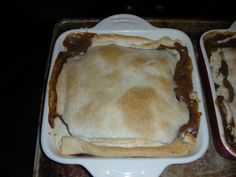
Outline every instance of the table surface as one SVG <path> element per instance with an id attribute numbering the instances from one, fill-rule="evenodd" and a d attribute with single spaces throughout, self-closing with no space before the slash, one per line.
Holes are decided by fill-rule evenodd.
<path id="1" fill-rule="evenodd" d="M 216 151 L 214 147 L 210 125 L 209 120 L 208 121 L 210 139 L 209 146 L 207 151 L 203 157 L 193 162 L 185 164 L 172 165 L 166 168 L 161 175 L 161 177 L 205 177 L 236 177 L 236 162 L 231 160 L 226 159 L 220 156 Z M 200 55 L 199 45 L 199 41 L 201 34 L 208 30 L 215 29 L 223 29 L 227 28 L 231 25 L 232 21 L 211 21 L 196 19 L 187 20 L 183 19 L 155 19 L 145 19 L 153 25 L 158 27 L 169 28 L 173 28 L 181 30 L 185 32 L 192 40 L 197 60 L 199 60 Z M 79 165 L 66 165 L 57 163 L 47 158 L 46 155 L 42 152 L 39 140 L 40 135 L 41 117 L 40 118 L 38 130 L 38 135 L 35 154 L 35 160 L 34 164 L 33 177 L 91 177 L 91 174 L 83 167 Z M 88 28 L 94 26 L 101 19 L 65 19 L 58 22 L 55 26 L 49 52 L 49 58 L 51 55 L 52 47 L 57 36 L 65 30 L 86 27 Z M 41 103 L 41 109 L 43 104 Z M 46 74 L 45 79 L 46 81 Z M 207 118 L 209 119 L 208 115 Z"/>

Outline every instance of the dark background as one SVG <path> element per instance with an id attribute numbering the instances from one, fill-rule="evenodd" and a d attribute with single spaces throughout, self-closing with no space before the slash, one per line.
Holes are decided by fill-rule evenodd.
<path id="1" fill-rule="evenodd" d="M 139 1 L 118 1 L 113 0 L 105 3 L 101 0 L 95 1 L 88 0 L 66 1 L 49 1 L 51 2 L 37 0 L 29 1 L 20 1 L 14 0 L 5 4 L 1 3 L 0 7 L 1 19 L 1 68 L 0 72 L 2 77 L 0 86 L 2 95 L 1 118 L 1 138 L 0 142 L 1 162 L 0 176 L 5 177 L 21 176 L 26 177 L 32 176 L 36 134 L 38 123 L 40 107 L 40 102 L 43 84 L 43 80 L 48 52 L 54 26 L 57 21 L 63 18 L 104 18 L 111 15 L 121 13 L 131 13 L 143 17 L 168 18 L 176 18 L 210 20 L 236 20 L 234 3 L 228 0 L 220 1 L 209 0 L 169 1 L 160 0 L 152 1 L 145 0 Z"/>

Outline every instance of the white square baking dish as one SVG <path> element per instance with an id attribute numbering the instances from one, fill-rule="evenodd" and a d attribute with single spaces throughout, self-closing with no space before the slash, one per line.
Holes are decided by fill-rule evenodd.
<path id="1" fill-rule="evenodd" d="M 53 50 L 48 78 L 48 83 L 50 77 L 55 60 L 59 52 L 63 50 L 63 41 L 68 34 L 72 32 L 89 32 L 101 34 L 104 33 L 108 33 L 130 35 L 140 36 L 156 40 L 164 36 L 167 36 L 173 39 L 178 39 L 187 47 L 193 66 L 193 73 L 192 77 L 194 89 L 197 93 L 199 100 L 199 110 L 202 114 L 197 139 L 197 149 L 195 153 L 189 156 L 174 158 L 106 158 L 84 157 L 64 157 L 57 152 L 50 136 L 51 128 L 48 121 L 48 114 L 49 110 L 48 105 L 48 84 L 46 90 L 42 121 L 41 136 L 41 145 L 44 152 L 49 158 L 57 162 L 65 164 L 79 164 L 85 167 L 92 175 L 97 177 L 116 176 L 122 176 L 129 177 L 133 176 L 138 177 L 146 176 L 150 177 L 159 176 L 166 167 L 172 164 L 179 164 L 188 163 L 198 159 L 204 154 L 208 147 L 208 128 L 206 118 L 206 114 L 204 106 L 201 84 L 193 48 L 192 43 L 188 36 L 184 33 L 178 30 L 163 28 L 156 28 L 137 16 L 125 14 L 119 14 L 107 18 L 98 23 L 95 27 L 88 29 L 80 29 L 70 30 L 63 33 L 56 40 Z"/>
<path id="2" fill-rule="evenodd" d="M 236 21 L 234 21 L 234 23 L 227 29 L 215 29 L 207 31 L 201 35 L 200 42 L 200 46 L 202 54 L 202 58 L 199 59 L 203 60 L 203 68 L 207 78 L 206 88 L 206 92 L 209 92 L 207 97 L 206 98 L 208 103 L 209 115 L 213 136 L 214 144 L 217 151 L 223 157 L 236 160 L 236 149 L 232 151 L 232 149 L 227 142 L 224 129 L 222 118 L 218 107 L 216 102 L 217 94 L 213 79 L 212 71 L 211 70 L 209 58 L 207 54 L 207 51 L 205 43 L 204 38 L 205 37 L 211 33 L 216 32 L 222 34 L 226 32 L 235 32 L 236 34 Z"/>

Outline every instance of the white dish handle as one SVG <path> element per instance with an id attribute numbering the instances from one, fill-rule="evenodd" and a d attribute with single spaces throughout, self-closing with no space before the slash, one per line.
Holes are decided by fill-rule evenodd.
<path id="1" fill-rule="evenodd" d="M 126 31 L 147 30 L 151 30 L 155 29 L 156 30 L 157 28 L 153 26 L 149 23 L 143 19 L 137 16 L 129 14 L 117 14 L 104 19 L 97 24 L 93 29 L 100 30 L 104 30 L 104 29 L 108 30 L 119 31 Z"/>
<path id="2" fill-rule="evenodd" d="M 229 29 L 234 30 L 236 30 L 236 19 L 232 24 Z"/>
<path id="3" fill-rule="evenodd" d="M 113 160 L 115 161 L 110 161 L 106 166 L 102 165 L 104 163 L 95 162 L 84 164 L 85 168 L 95 177 L 156 177 L 160 176 L 163 171 L 170 163 L 169 163 L 164 160 L 163 159 L 163 163 L 159 163 L 157 164 L 155 160 L 151 161 L 150 160 L 146 161 L 140 161 L 133 163 L 132 159 L 125 161 L 119 161 Z"/>

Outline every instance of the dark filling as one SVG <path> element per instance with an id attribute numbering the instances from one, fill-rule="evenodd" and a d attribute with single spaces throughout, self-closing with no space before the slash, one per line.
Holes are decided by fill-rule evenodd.
<path id="1" fill-rule="evenodd" d="M 227 100 L 227 102 L 231 103 L 233 101 L 234 97 L 234 90 L 231 84 L 227 79 L 228 78 L 224 78 L 223 83 L 224 87 L 226 87 L 227 88 L 229 92 L 229 96 Z"/>
<path id="2" fill-rule="evenodd" d="M 189 111 L 190 118 L 188 123 L 182 126 L 179 130 L 178 137 L 184 133 L 190 133 L 196 137 L 198 132 L 199 125 L 201 113 L 198 110 L 198 103 L 196 100 L 192 99 L 190 95 L 193 91 L 192 82 L 192 63 L 190 57 L 189 57 L 187 48 L 176 42 L 174 47 L 170 47 L 163 45 L 159 46 L 156 50 L 175 49 L 180 53 L 180 59 L 177 63 L 174 76 L 174 79 L 176 83 L 175 94 L 176 92 L 176 98 L 180 101 L 186 103 Z M 68 125 L 63 121 L 62 116 L 58 114 L 56 110 L 57 100 L 56 87 L 57 79 L 62 69 L 63 64 L 65 63 L 68 57 L 74 56 L 86 52 L 87 48 L 91 45 L 91 38 L 96 34 L 86 33 L 82 35 L 78 33 L 72 33 L 66 37 L 63 44 L 67 48 L 67 52 L 60 52 L 58 56 L 54 65 L 49 85 L 49 122 L 51 127 L 54 128 L 54 119 L 58 116 L 61 120 L 63 124 L 64 122 L 68 130 Z"/>
<path id="3" fill-rule="evenodd" d="M 70 33 L 70 34 L 66 36 L 65 41 L 64 39 L 63 44 L 68 51 L 67 52 L 67 53 L 71 53 L 73 56 L 77 55 L 81 53 L 85 53 L 91 44 L 91 38 L 96 34 L 92 33 Z"/>
<path id="4" fill-rule="evenodd" d="M 222 60 L 221 63 L 221 67 L 219 68 L 219 72 L 223 74 L 227 79 L 228 75 L 228 66 L 225 60 Z"/>
<path id="5" fill-rule="evenodd" d="M 226 119 L 227 114 L 227 110 L 225 106 L 223 101 L 224 99 L 224 97 L 222 96 L 217 96 L 216 101 L 217 106 L 219 107 L 219 111 L 222 117 L 224 117 L 223 121 L 222 121 L 223 123 L 224 131 L 227 136 L 226 137 L 227 142 L 233 147 L 236 148 L 236 143 L 234 141 L 234 137 L 231 133 L 232 129 L 234 126 L 234 121 L 232 120 L 229 124 L 229 125 L 227 124 Z"/>
<path id="6" fill-rule="evenodd" d="M 56 110 L 57 100 L 56 86 L 57 80 L 62 69 L 63 65 L 66 61 L 67 58 L 73 56 L 70 53 L 66 52 L 60 52 L 58 55 L 53 68 L 50 80 L 49 87 L 49 102 L 48 100 L 49 108 L 49 123 L 52 128 L 54 128 L 54 118 L 58 116 L 58 114 Z"/>
<path id="7" fill-rule="evenodd" d="M 227 63 L 224 58 L 224 54 L 220 52 L 220 55 L 222 59 L 221 67 L 219 69 L 219 74 L 222 74 L 224 78 L 223 83 L 224 87 L 228 89 L 229 94 L 229 98 L 225 98 L 222 96 L 217 96 L 216 101 L 216 103 L 219 109 L 219 111 L 221 115 L 225 134 L 226 139 L 228 143 L 231 147 L 236 148 L 236 143 L 232 140 L 234 140 L 234 136 L 231 133 L 233 127 L 234 129 L 234 122 L 232 118 L 232 122 L 228 125 L 226 121 L 227 113 L 223 100 L 225 100 L 229 103 L 233 101 L 234 97 L 234 90 L 231 84 L 227 79 L 228 75 L 228 67 Z M 205 46 L 209 60 L 210 58 L 212 53 L 216 51 L 219 48 L 236 48 L 236 38 L 228 40 L 227 42 L 222 43 L 218 43 L 217 41 L 232 37 L 235 33 L 231 32 L 219 33 L 221 32 L 214 32 L 207 34 L 207 35 L 204 39 Z M 220 86 L 215 83 L 216 90 Z"/>
<path id="8" fill-rule="evenodd" d="M 234 90 L 231 84 L 227 79 L 228 75 L 228 66 L 225 60 L 222 60 L 221 65 L 222 65 L 219 69 L 219 75 L 220 73 L 222 74 L 224 78 L 223 81 L 223 86 L 228 90 L 229 96 L 228 98 L 224 98 L 228 101 L 227 102 L 231 103 L 233 101 L 234 97 Z M 221 86 L 216 83 L 214 83 L 215 85 L 216 90 Z"/>
<path id="9" fill-rule="evenodd" d="M 204 42 L 206 50 L 208 57 L 210 57 L 212 52 L 216 51 L 219 48 L 236 48 L 236 38 L 228 40 L 227 42 L 221 43 L 216 42 L 224 39 L 232 37 L 235 34 L 232 32 L 227 32 L 223 33 L 217 32 L 210 32 L 212 33 L 208 33 L 207 36 L 204 37 Z"/>
<path id="10" fill-rule="evenodd" d="M 159 46 L 158 49 L 161 50 L 168 48 L 169 49 L 175 49 L 179 52 L 180 56 L 180 60 L 177 62 L 174 75 L 174 78 L 176 85 L 175 91 L 176 97 L 179 101 L 186 103 L 187 107 L 189 111 L 189 122 L 181 127 L 179 130 L 179 136 L 184 133 L 190 133 L 194 136 L 196 137 L 198 133 L 198 131 L 200 120 L 201 113 L 199 112 L 198 111 L 198 104 L 197 100 L 193 99 L 189 96 L 193 93 L 192 78 L 192 71 L 193 67 L 192 65 L 191 58 L 189 57 L 187 48 L 178 43 L 175 43 L 174 47 L 170 47 L 162 45 Z"/>
<path id="11" fill-rule="evenodd" d="M 57 112 L 56 107 L 57 103 L 57 99 L 56 86 L 57 80 L 62 69 L 63 65 L 67 60 L 70 57 L 72 57 L 86 52 L 88 48 L 91 45 L 91 41 L 92 37 L 96 34 L 90 33 L 69 33 L 71 34 L 67 35 L 63 43 L 64 47 L 68 50 L 65 52 L 60 52 L 57 57 L 54 64 L 49 84 L 49 116 L 48 114 L 49 119 L 49 123 L 52 129 L 55 125 L 54 123 L 54 119 L 59 116 L 61 120 L 63 120 L 59 114 Z M 68 130 L 68 126 L 67 124 L 67 128 Z"/>

